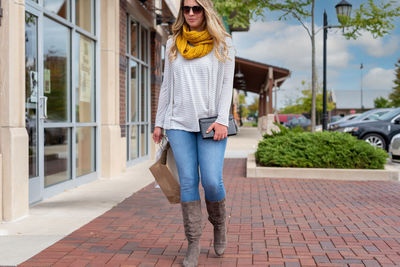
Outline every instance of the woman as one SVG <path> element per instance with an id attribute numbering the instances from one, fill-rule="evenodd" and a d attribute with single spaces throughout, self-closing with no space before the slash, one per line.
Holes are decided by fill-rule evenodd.
<path id="1" fill-rule="evenodd" d="M 217 255 L 223 255 L 226 246 L 225 207 L 225 190 L 222 177 L 224 154 L 227 141 L 227 132 L 229 112 L 232 97 L 234 66 L 234 51 L 230 36 L 226 31 L 214 8 L 211 0 L 181 0 L 181 7 L 177 19 L 172 28 L 172 35 L 167 42 L 166 48 L 167 56 L 165 62 L 164 79 L 161 87 L 153 139 L 158 144 L 163 137 L 162 130 L 165 129 L 176 161 L 180 181 L 181 193 L 181 203 L 185 233 L 188 241 L 188 248 L 183 262 L 183 266 L 197 266 L 200 249 L 200 238 L 202 230 L 202 217 L 199 190 L 199 167 L 201 176 L 201 182 L 204 189 L 209 220 L 214 225 L 214 249 Z M 207 131 L 214 131 L 214 139 L 203 139 L 200 133 L 199 124 L 199 118 L 217 116 L 216 120 Z"/>

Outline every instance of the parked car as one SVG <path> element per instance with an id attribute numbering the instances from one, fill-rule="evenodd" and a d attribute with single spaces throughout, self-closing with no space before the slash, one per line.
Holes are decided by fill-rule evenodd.
<path id="1" fill-rule="evenodd" d="M 381 116 L 393 110 L 393 108 L 378 108 L 380 109 L 375 109 L 367 111 L 354 118 L 350 121 L 345 121 L 341 122 L 339 121 L 335 123 L 331 124 L 331 128 L 328 130 L 337 131 L 343 131 L 344 128 L 353 123 L 358 122 L 366 122 L 374 120 L 376 120 Z"/>
<path id="2" fill-rule="evenodd" d="M 296 118 L 304 116 L 301 114 L 279 114 L 278 117 L 279 115 L 279 120 L 280 124 L 286 125 L 289 121 Z M 275 118 L 275 123 L 276 121 L 276 116 Z"/>
<path id="3" fill-rule="evenodd" d="M 389 146 L 389 155 L 392 161 L 395 162 L 400 163 L 400 134 L 397 134 L 393 136 Z"/>
<path id="4" fill-rule="evenodd" d="M 383 149 L 388 150 L 388 146 L 395 135 L 400 133 L 400 108 L 397 108 L 381 116 L 374 121 L 364 122 L 366 121 L 360 121 L 351 123 L 347 123 L 346 127 L 339 129 L 343 132 L 347 132 L 350 133 L 360 139 L 364 140 L 372 145 Z"/>
<path id="5" fill-rule="evenodd" d="M 301 117 L 295 118 L 289 121 L 286 125 L 289 128 L 293 128 L 299 126 L 306 130 L 311 126 L 311 120 L 306 118 L 307 117 L 302 116 Z"/>
<path id="6" fill-rule="evenodd" d="M 345 116 L 339 115 L 334 115 L 336 116 L 332 116 L 330 119 L 330 123 L 333 123 L 339 120 L 340 120 Z"/>
<path id="7" fill-rule="evenodd" d="M 329 130 L 334 128 L 334 125 L 337 125 L 342 122 L 349 121 L 354 119 L 360 115 L 361 115 L 360 113 L 357 113 L 353 114 L 349 114 L 345 116 L 341 117 L 340 115 L 340 119 L 336 120 L 332 120 L 330 121 L 332 122 L 327 125 L 327 129 Z"/>

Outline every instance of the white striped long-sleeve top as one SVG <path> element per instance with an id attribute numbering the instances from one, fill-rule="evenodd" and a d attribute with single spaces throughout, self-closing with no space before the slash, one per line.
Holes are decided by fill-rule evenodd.
<path id="1" fill-rule="evenodd" d="M 233 88 L 233 80 L 235 61 L 235 53 L 231 37 L 225 39 L 228 46 L 228 59 L 224 62 L 219 61 L 214 54 L 214 50 L 205 56 L 189 60 L 186 59 L 177 51 L 177 57 L 174 61 L 170 62 L 168 54 L 172 43 L 172 37 L 167 41 L 166 50 L 164 76 L 160 92 L 155 126 L 167 129 L 177 129 L 192 132 L 199 132 L 199 119 L 213 116 L 217 116 L 216 122 L 223 125 L 228 126 L 228 120 Z"/>

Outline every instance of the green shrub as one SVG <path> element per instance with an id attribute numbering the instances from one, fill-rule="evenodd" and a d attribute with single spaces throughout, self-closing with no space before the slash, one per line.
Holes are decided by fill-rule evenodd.
<path id="1" fill-rule="evenodd" d="M 257 162 L 262 166 L 275 167 L 324 168 L 365 169 L 383 169 L 388 155 L 384 150 L 374 147 L 364 141 L 358 139 L 348 133 L 332 132 L 320 132 L 312 133 L 308 132 L 298 133 L 288 132 L 263 137 L 265 138 L 259 142 L 257 150 L 255 154 Z"/>
<path id="2" fill-rule="evenodd" d="M 291 133 L 300 133 L 305 132 L 303 128 L 299 126 L 293 127 L 295 128 L 290 129 L 278 123 L 274 122 L 274 125 L 278 127 L 279 129 L 279 131 L 271 130 L 271 134 L 266 133 L 263 136 L 264 139 L 273 138 L 278 136 L 282 136 Z"/>

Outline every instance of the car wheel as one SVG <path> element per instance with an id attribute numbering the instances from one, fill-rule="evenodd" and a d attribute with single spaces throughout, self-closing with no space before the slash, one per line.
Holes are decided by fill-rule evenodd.
<path id="1" fill-rule="evenodd" d="M 384 138 L 380 135 L 378 134 L 368 134 L 362 138 L 362 139 L 373 146 L 380 148 L 385 150 L 386 148 L 386 142 Z"/>

